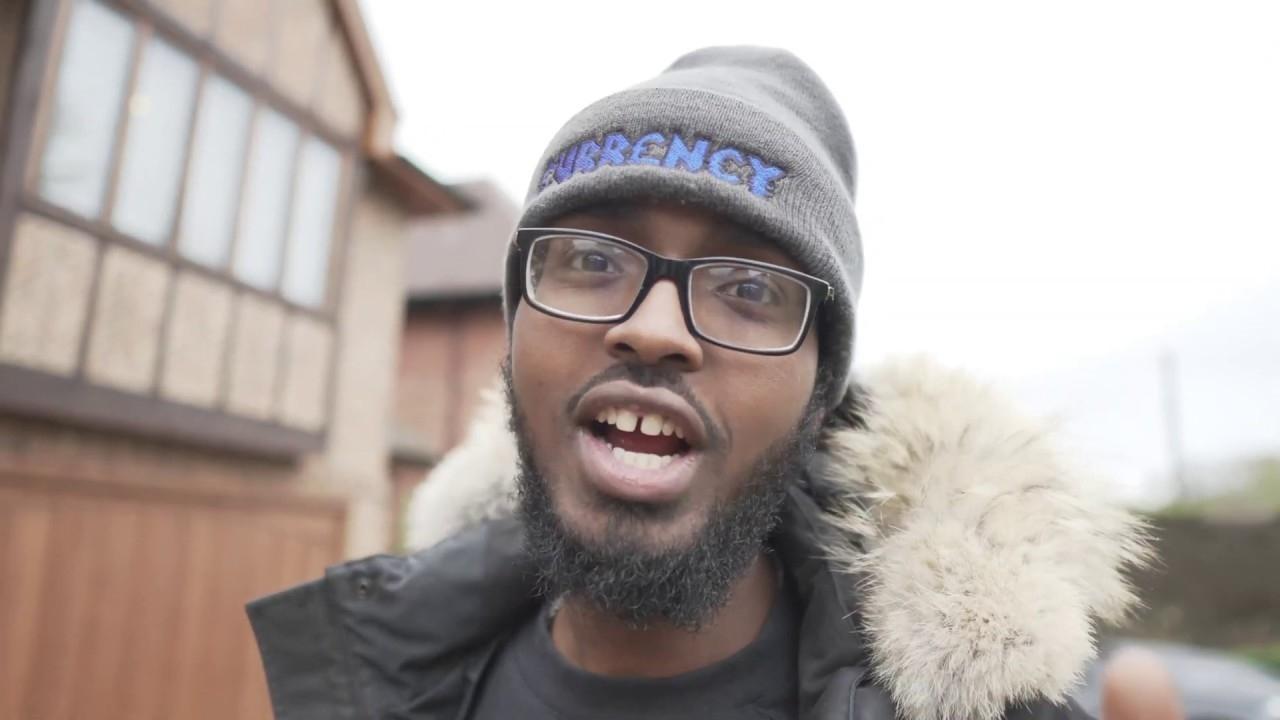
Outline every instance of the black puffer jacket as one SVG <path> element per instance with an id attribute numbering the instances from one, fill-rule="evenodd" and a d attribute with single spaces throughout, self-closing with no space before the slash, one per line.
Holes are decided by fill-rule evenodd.
<path id="1" fill-rule="evenodd" d="M 1065 696 L 1094 651 L 1091 637 L 1095 620 L 1119 620 L 1134 601 L 1121 570 L 1147 556 L 1140 528 L 1131 516 L 1108 505 L 1058 458 L 1045 433 L 1012 412 L 985 387 L 918 361 L 888 367 L 870 376 L 829 420 L 820 455 L 792 486 L 774 546 L 800 597 L 802 612 L 798 666 L 778 671 L 798 673 L 801 717 L 807 720 L 982 720 L 1084 716 Z M 480 679 L 506 636 L 537 609 L 530 570 L 521 552 L 521 527 L 509 514 L 513 454 L 497 403 L 474 426 L 467 443 L 438 469 L 413 502 L 414 539 L 431 547 L 408 557 L 379 556 L 331 568 L 324 578 L 249 604 L 278 720 L 467 718 Z"/>

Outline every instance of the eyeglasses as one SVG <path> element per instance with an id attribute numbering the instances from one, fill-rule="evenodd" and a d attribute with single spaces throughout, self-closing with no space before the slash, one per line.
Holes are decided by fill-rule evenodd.
<path id="1" fill-rule="evenodd" d="M 827 282 L 795 270 L 763 262 L 727 257 L 711 257 L 683 260 L 668 258 L 620 238 L 585 230 L 553 228 L 519 228 L 515 236 L 523 270 L 522 294 L 529 305 L 551 316 L 581 322 L 605 324 L 623 322 L 635 312 L 656 282 L 668 278 L 677 284 L 685 326 L 696 337 L 725 348 L 763 355 L 785 355 L 799 348 L 814 319 L 819 305 L 833 296 L 833 289 Z"/>

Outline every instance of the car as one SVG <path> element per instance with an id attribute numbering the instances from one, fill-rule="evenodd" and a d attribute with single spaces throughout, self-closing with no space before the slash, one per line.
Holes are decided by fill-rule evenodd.
<path id="1" fill-rule="evenodd" d="M 1095 717 L 1101 717 L 1101 674 L 1107 660 L 1121 649 L 1136 647 L 1152 652 L 1162 660 L 1171 673 L 1180 695 L 1187 720 L 1280 720 L 1280 677 L 1237 657 L 1218 651 L 1183 644 L 1135 640 L 1125 640 L 1106 643 L 1098 660 L 1088 668 L 1083 685 L 1073 695 L 1081 706 Z"/>

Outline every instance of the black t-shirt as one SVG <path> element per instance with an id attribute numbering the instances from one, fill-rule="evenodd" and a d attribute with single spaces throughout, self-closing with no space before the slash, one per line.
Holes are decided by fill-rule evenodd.
<path id="1" fill-rule="evenodd" d="M 514 634 L 493 662 L 479 692 L 471 720 L 722 720 L 752 718 L 759 720 L 792 720 L 797 717 L 796 648 L 798 612 L 791 590 L 783 586 L 757 638 L 739 652 L 710 666 L 669 678 L 616 678 L 592 674 L 573 666 L 561 656 L 552 643 L 547 609 L 538 613 Z"/>

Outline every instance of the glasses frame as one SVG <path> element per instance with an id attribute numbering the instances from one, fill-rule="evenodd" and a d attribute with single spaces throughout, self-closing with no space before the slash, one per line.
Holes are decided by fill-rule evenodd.
<path id="1" fill-rule="evenodd" d="M 680 259 L 666 257 L 625 239 L 599 232 L 571 228 L 530 227 L 516 229 L 515 241 L 519 254 L 521 295 L 530 306 L 552 317 L 593 324 L 615 324 L 627 321 L 645 300 L 652 287 L 660 280 L 671 280 L 676 284 L 685 326 L 692 336 L 720 347 L 758 355 L 779 356 L 794 353 L 805 340 L 822 304 L 834 298 L 834 287 L 825 281 L 793 269 L 769 263 L 736 257 L 720 256 Z M 691 274 L 697 267 L 730 263 L 782 274 L 804 284 L 809 292 L 805 316 L 801 329 L 792 344 L 783 348 L 760 349 L 748 348 L 721 341 L 702 333 L 693 321 L 691 310 Z M 552 235 L 588 238 L 615 243 L 642 256 L 646 262 L 646 273 L 630 307 L 623 313 L 602 318 L 583 316 L 554 309 L 539 302 L 531 295 L 528 285 L 529 264 L 532 247 L 538 239 Z"/>

